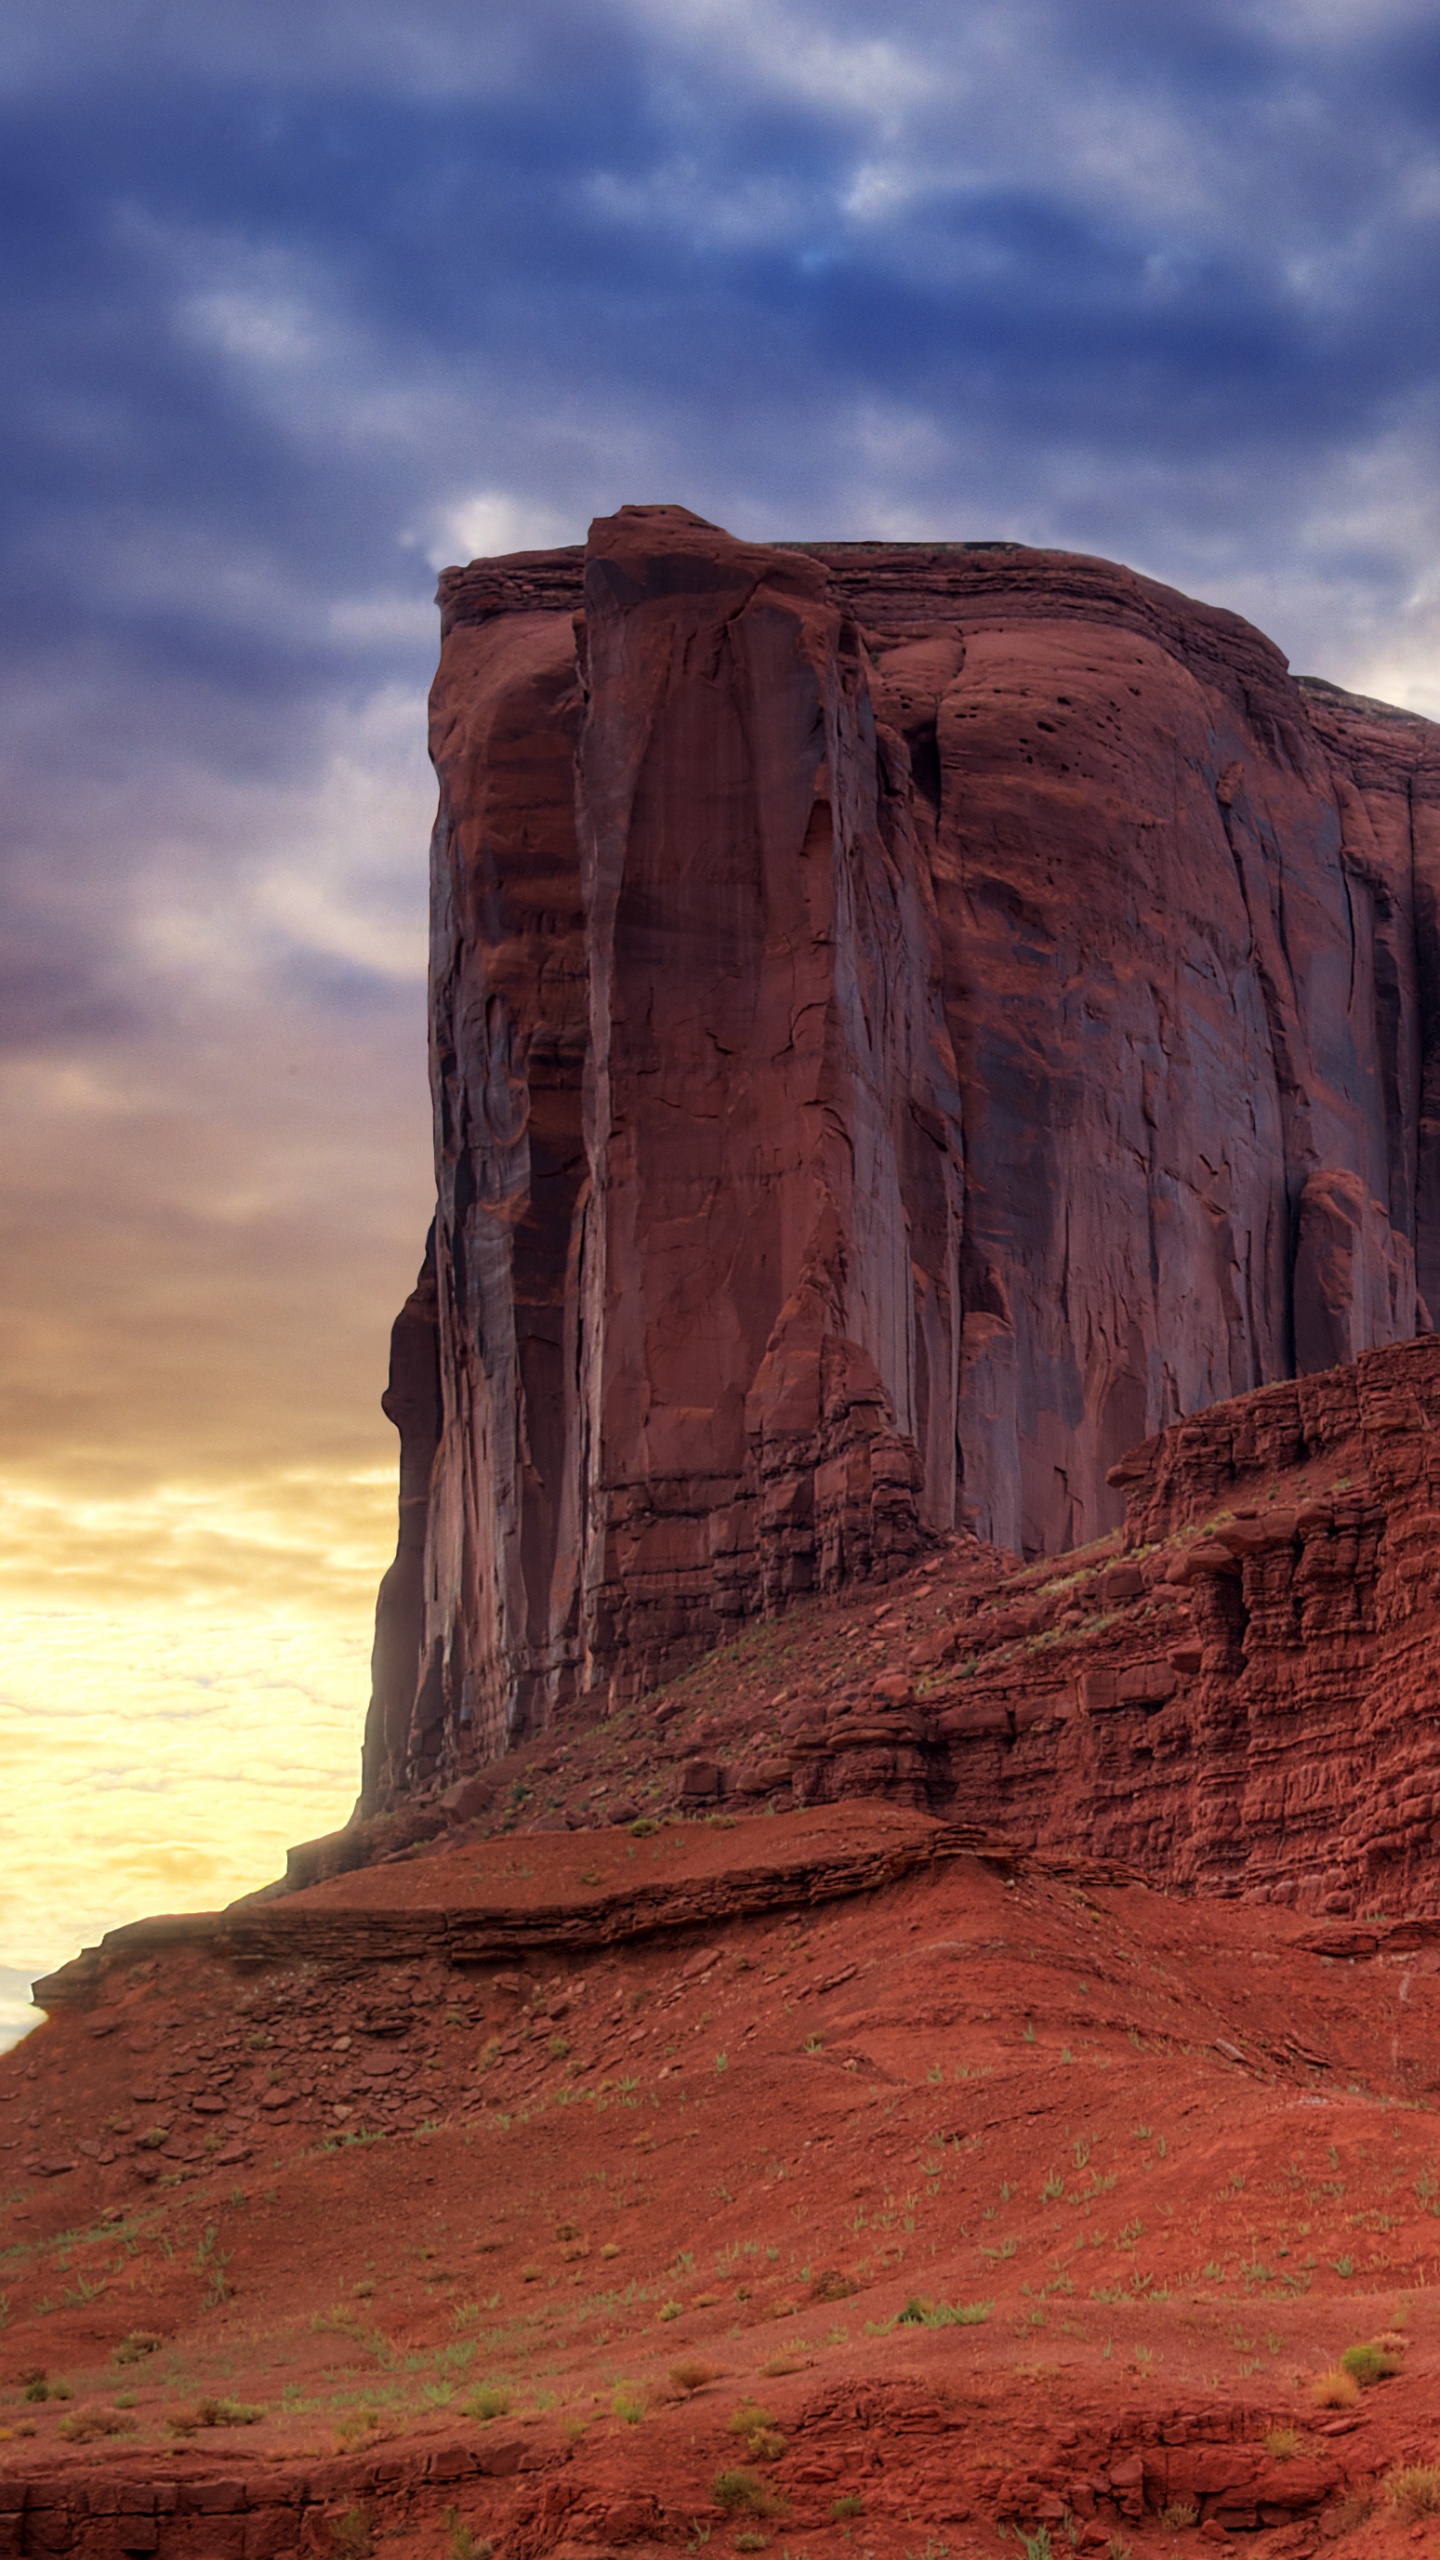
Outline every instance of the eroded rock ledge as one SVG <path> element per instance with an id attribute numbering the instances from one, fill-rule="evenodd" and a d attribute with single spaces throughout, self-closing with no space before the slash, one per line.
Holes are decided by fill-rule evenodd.
<path id="1" fill-rule="evenodd" d="M 1126 1513 L 1124 1527 L 1068 1556 L 1027 1564 L 961 1536 L 884 1593 L 814 1600 L 591 1727 L 580 1714 L 433 1798 L 293 1853 L 292 1883 L 425 1851 L 457 1824 L 487 1831 L 876 1800 L 930 1814 L 972 1844 L 1111 1862 L 1171 1889 L 1254 1894 L 1335 1916 L 1440 1912 L 1440 1338 L 1428 1334 L 1340 1368 L 1229 1400 L 1142 1443 L 1112 1470 Z"/>

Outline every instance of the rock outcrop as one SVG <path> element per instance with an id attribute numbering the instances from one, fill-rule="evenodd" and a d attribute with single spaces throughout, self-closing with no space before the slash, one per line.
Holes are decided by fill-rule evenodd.
<path id="1" fill-rule="evenodd" d="M 676 508 L 632 508 L 594 527 L 588 546 L 447 572 L 431 743 L 442 792 L 434 846 L 432 1021 L 439 1205 L 431 1258 L 398 1332 L 390 1408 L 401 1425 L 407 1526 L 381 1613 L 364 1801 L 373 1808 L 434 1789 L 536 1732 L 568 1698 L 637 1694 L 745 1620 L 806 1592 L 889 1574 L 959 1521 L 1009 1550 L 1052 1553 L 1112 1529 L 1121 1505 L 1107 1473 L 1143 1435 L 1222 1399 L 1411 1336 L 1440 1296 L 1440 731 L 1289 675 L 1277 650 L 1246 625 L 1103 562 L 1003 545 L 747 546 Z"/>
<path id="2" fill-rule="evenodd" d="M 982 1581 L 902 1673 L 881 1674 L 789 1712 L 790 1794 L 799 1803 L 883 1795 L 983 1826 L 1024 1846 L 1127 1863 L 1172 1890 L 1255 1896 L 1329 1913 L 1425 1914 L 1440 1929 L 1440 1339 L 1431 1336 L 1218 1406 L 1139 1446 L 1112 1473 L 1128 1504 L 1123 1536 L 1064 1566 Z"/>

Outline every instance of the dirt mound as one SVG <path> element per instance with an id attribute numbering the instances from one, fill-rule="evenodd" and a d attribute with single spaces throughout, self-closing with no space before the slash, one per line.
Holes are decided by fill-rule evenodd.
<path id="1" fill-rule="evenodd" d="M 0 2551 L 220 2555 L 495 2551 L 522 2560 L 636 2549 L 995 2553 L 1000 2525 L 1033 2549 L 1162 2552 L 1251 2532 L 1274 2552 L 1390 2547 L 1412 2526 L 1386 2479 L 1439 2461 L 1440 2322 L 1431 2306 L 1440 2249 L 1440 1952 L 1423 1929 L 1336 1928 L 1237 1901 L 1174 1900 L 1096 1865 L 1023 1854 L 908 1809 L 855 1801 L 805 1812 L 648 1829 L 516 1834 L 449 1845 L 149 1937 L 127 1932 L 51 1986 L 52 2020 L 0 2064 L 7 2316 L 0 2342 Z M 1350 2349 L 1378 2342 L 1374 2378 L 1314 2388 Z"/>

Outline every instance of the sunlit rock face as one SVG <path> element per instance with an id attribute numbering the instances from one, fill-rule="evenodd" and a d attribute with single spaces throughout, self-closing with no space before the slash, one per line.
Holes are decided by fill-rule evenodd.
<path id="1" fill-rule="evenodd" d="M 388 1408 L 402 1431 L 402 1549 L 382 1594 L 364 1794 L 372 1806 L 443 1785 L 580 1699 L 643 1690 L 749 1617 L 804 1593 L 896 1571 L 928 1537 L 960 1527 L 1027 1554 L 1084 1543 L 1120 1518 L 1107 1470 L 1140 1438 L 1216 1400 L 1410 1336 L 1440 1301 L 1440 729 L 1291 676 L 1278 650 L 1244 623 L 1101 561 L 1007 545 L 746 545 L 675 507 L 637 507 L 594 525 L 587 548 L 479 562 L 445 575 L 431 743 L 441 789 L 433 862 L 432 1053 L 439 1211 L 426 1270 L 398 1325 Z"/>

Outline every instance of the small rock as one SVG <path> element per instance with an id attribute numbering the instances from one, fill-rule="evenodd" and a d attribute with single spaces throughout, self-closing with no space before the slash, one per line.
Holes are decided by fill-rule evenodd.
<path id="1" fill-rule="evenodd" d="M 716 1762 L 696 1759 L 688 1764 L 681 1773 L 680 1792 L 683 1800 L 707 1800 L 724 1794 L 724 1771 Z"/>

